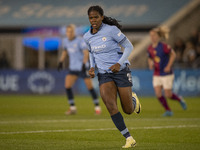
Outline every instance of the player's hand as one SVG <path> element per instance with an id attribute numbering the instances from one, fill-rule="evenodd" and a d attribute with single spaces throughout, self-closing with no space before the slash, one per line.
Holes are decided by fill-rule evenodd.
<path id="1" fill-rule="evenodd" d="M 90 68 L 89 72 L 90 78 L 94 78 L 95 76 L 95 70 L 93 66 L 92 68 Z"/>
<path id="2" fill-rule="evenodd" d="M 120 66 L 122 66 L 118 63 L 117 63 L 113 65 L 109 68 L 113 73 L 116 73 L 120 71 Z"/>
<path id="3" fill-rule="evenodd" d="M 171 71 L 171 67 L 167 66 L 164 68 L 164 72 L 166 73 L 169 73 Z"/>
<path id="4" fill-rule="evenodd" d="M 60 61 L 57 67 L 57 70 L 60 71 L 63 69 L 63 63 L 61 62 Z"/>
<path id="5" fill-rule="evenodd" d="M 153 62 L 152 64 L 149 64 L 149 69 L 152 70 L 153 70 L 154 66 Z"/>
<path id="6" fill-rule="evenodd" d="M 150 60 L 149 62 L 148 60 L 148 65 L 150 70 L 153 70 L 154 68 L 154 64 L 152 60 Z"/>

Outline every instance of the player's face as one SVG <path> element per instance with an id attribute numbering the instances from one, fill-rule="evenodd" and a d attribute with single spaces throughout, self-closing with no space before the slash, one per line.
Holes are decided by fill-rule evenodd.
<path id="1" fill-rule="evenodd" d="M 150 36 L 152 43 L 155 43 L 159 42 L 160 38 L 158 34 L 156 34 L 158 33 L 154 31 L 150 31 Z"/>
<path id="2" fill-rule="evenodd" d="M 100 27 L 102 23 L 102 21 L 104 17 L 99 14 L 99 12 L 95 11 L 91 11 L 89 14 L 89 19 L 90 23 L 93 28 L 94 29 L 98 30 Z"/>
<path id="3" fill-rule="evenodd" d="M 72 27 L 67 27 L 66 30 L 66 35 L 69 40 L 70 40 L 74 39 L 75 35 L 75 31 L 74 30 Z"/>

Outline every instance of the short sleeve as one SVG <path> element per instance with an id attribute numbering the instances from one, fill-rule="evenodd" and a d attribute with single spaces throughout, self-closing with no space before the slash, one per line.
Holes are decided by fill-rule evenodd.
<path id="1" fill-rule="evenodd" d="M 112 33 L 111 35 L 114 40 L 118 43 L 120 43 L 118 44 L 124 43 L 122 42 L 126 40 L 126 36 L 122 33 L 120 29 L 119 30 L 116 26 L 112 26 L 111 34 Z"/>
<path id="2" fill-rule="evenodd" d="M 169 54 L 171 51 L 172 50 L 170 46 L 164 43 L 163 44 L 164 53 L 166 54 Z"/>
<path id="3" fill-rule="evenodd" d="M 81 50 L 87 50 L 88 48 L 88 47 L 84 40 L 82 39 L 81 38 L 80 45 Z"/>

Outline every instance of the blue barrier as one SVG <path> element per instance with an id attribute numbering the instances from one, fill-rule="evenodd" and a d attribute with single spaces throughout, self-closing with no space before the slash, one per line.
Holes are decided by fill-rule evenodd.
<path id="1" fill-rule="evenodd" d="M 55 70 L 47 70 L 43 71 L 35 70 L 26 70 L 22 71 L 6 70 L 0 70 L 0 94 L 65 94 L 64 83 L 64 79 L 67 71 L 58 72 Z M 184 96 L 200 96 L 200 70 L 175 70 L 174 91 Z M 133 89 L 138 95 L 145 96 L 153 96 L 154 94 L 152 83 L 152 72 L 148 70 L 132 70 Z M 82 79 L 78 79 L 78 80 L 73 88 L 76 94 L 89 94 Z M 94 86 L 98 91 L 98 82 L 96 77 L 93 81 Z"/>

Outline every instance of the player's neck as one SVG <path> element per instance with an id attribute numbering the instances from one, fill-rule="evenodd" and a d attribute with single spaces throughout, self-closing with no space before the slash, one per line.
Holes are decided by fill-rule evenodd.
<path id="1" fill-rule="evenodd" d="M 94 34 L 98 32 L 98 29 L 92 29 L 92 33 Z"/>
<path id="2" fill-rule="evenodd" d="M 152 43 L 152 45 L 154 48 L 157 47 L 157 46 L 159 42 L 160 41 Z"/>
<path id="3" fill-rule="evenodd" d="M 67 38 L 70 40 L 68 41 L 72 41 L 77 37 L 75 36 L 71 38 Z"/>

